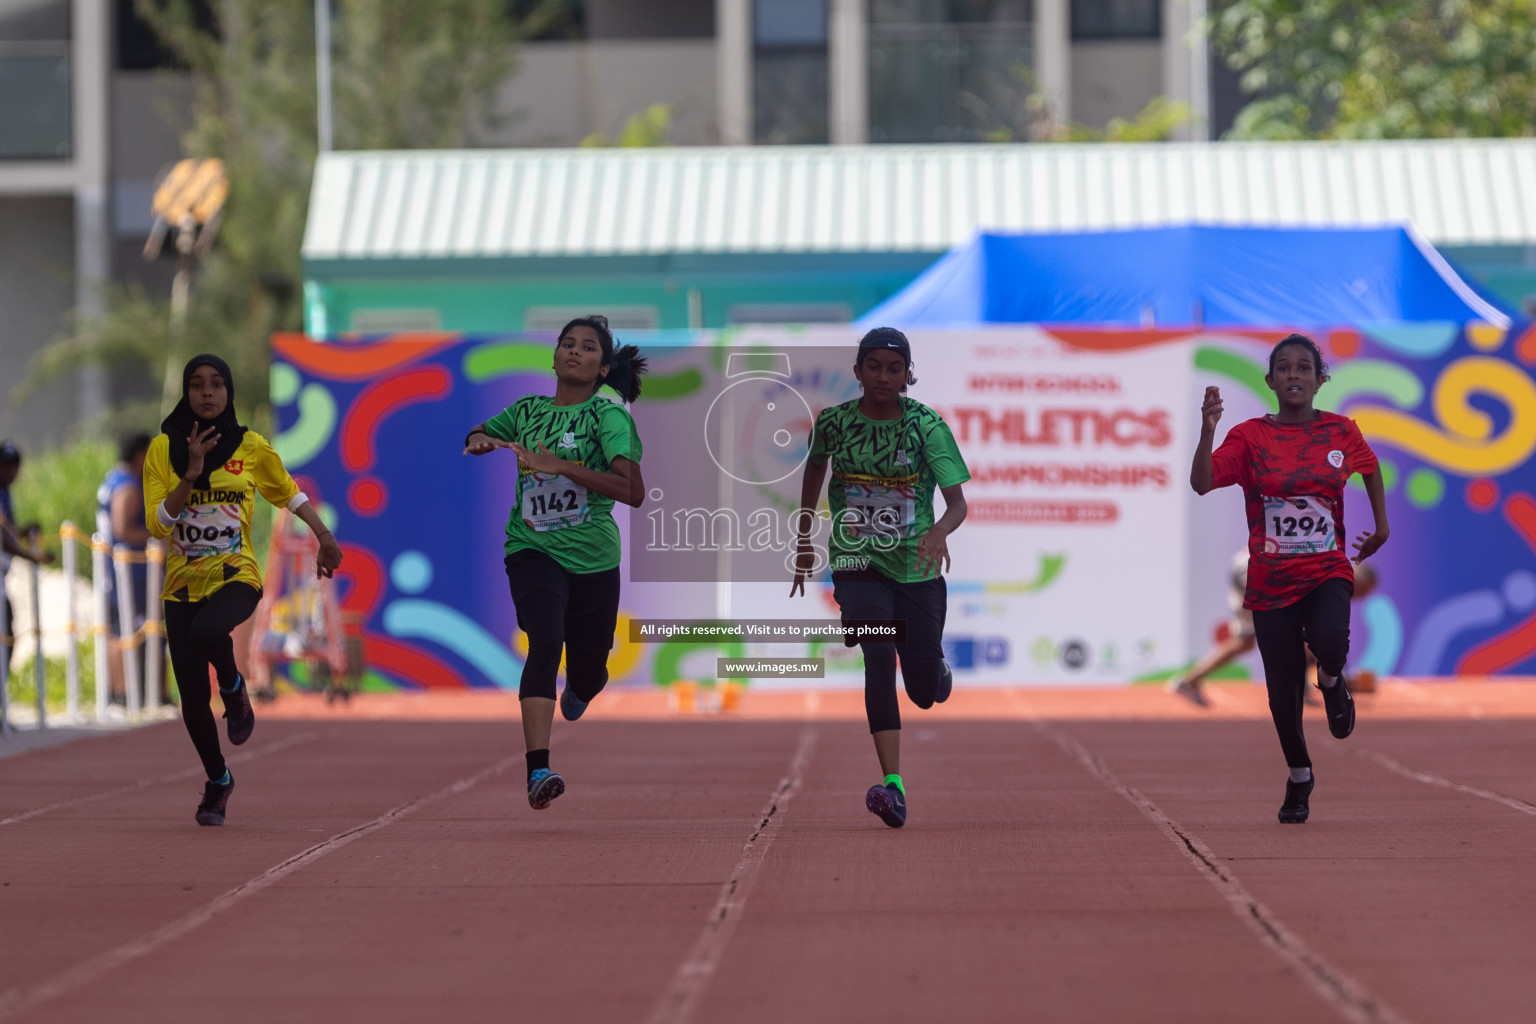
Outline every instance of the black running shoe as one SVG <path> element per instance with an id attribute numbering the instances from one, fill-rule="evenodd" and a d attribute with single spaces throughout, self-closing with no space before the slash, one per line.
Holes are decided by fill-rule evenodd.
<path id="1" fill-rule="evenodd" d="M 936 691 L 934 699 L 935 703 L 944 703 L 952 693 L 953 683 L 952 671 L 946 661 L 941 661 L 942 675 L 940 683 Z"/>
<path id="2" fill-rule="evenodd" d="M 237 674 L 237 689 L 232 692 L 219 691 L 225 707 L 224 717 L 227 721 L 227 730 L 229 741 L 234 745 L 240 745 L 248 740 L 254 730 L 255 718 L 249 695 L 248 688 L 243 677 Z"/>
<path id="3" fill-rule="evenodd" d="M 1355 722 L 1355 708 L 1353 698 L 1344 679 L 1340 676 L 1332 686 L 1321 687 L 1328 725 L 1331 733 L 1336 738 L 1343 739 L 1351 735 Z"/>
<path id="4" fill-rule="evenodd" d="M 1278 820 L 1282 823 L 1306 823 L 1309 813 L 1309 798 L 1314 786 L 1315 779 L 1309 779 L 1302 784 L 1287 780 L 1284 802 L 1278 813 Z"/>
<path id="5" fill-rule="evenodd" d="M 880 818 L 887 826 L 898 829 L 904 825 L 906 818 L 906 807 L 904 795 L 900 789 L 893 785 L 877 785 L 870 788 L 866 796 L 866 808 Z"/>
<path id="6" fill-rule="evenodd" d="M 206 782 L 203 796 L 195 815 L 196 823 L 205 826 L 221 826 L 225 823 L 227 803 L 233 788 L 233 777 L 227 786 L 210 780 Z"/>

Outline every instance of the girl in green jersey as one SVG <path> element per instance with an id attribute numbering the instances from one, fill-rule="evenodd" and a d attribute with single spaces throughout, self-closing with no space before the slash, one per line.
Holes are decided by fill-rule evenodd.
<path id="1" fill-rule="evenodd" d="M 563 651 L 566 664 L 566 685 L 558 700 L 563 717 L 574 722 L 608 681 L 607 660 L 616 627 L 620 587 L 620 538 L 610 512 L 615 500 L 638 508 L 645 493 L 640 467 L 642 447 L 631 416 L 622 406 L 597 395 L 605 384 L 628 403 L 638 398 L 646 361 L 632 344 L 616 349 L 606 317 L 594 315 L 575 318 L 561 330 L 553 359 L 557 382 L 554 396 L 525 396 L 493 418 L 472 428 L 465 440 L 465 454 L 484 455 L 503 447 L 515 452 L 518 464 L 517 499 L 506 524 L 505 564 L 518 622 L 528 639 L 528 652 L 520 683 L 520 708 L 527 755 L 529 803 L 541 810 L 564 791 L 564 778 L 550 769 L 549 748 L 556 700 L 556 679 Z"/>
<path id="2" fill-rule="evenodd" d="M 816 558 L 808 535 L 830 463 L 832 476 L 827 490 L 832 520 L 829 554 L 835 593 L 844 626 L 871 620 L 902 620 L 906 638 L 897 642 L 845 639 L 849 647 L 858 642 L 864 654 L 866 714 L 884 779 L 866 793 L 866 808 L 892 827 L 902 827 L 906 818 L 905 787 L 900 775 L 900 720 L 895 685 L 898 655 L 907 695 L 923 710 L 948 698 L 953 678 L 942 656 L 941 641 L 948 602 L 943 575 L 950 562 L 946 539 L 966 517 L 962 484 L 971 478 L 947 425 L 933 410 L 901 394 L 913 383 L 910 344 L 903 333 L 885 326 L 867 333 L 859 344 L 854 371 L 864 391 L 861 398 L 820 411 L 813 429 L 797 521 L 798 543 L 791 596 L 803 594 L 805 578 L 813 572 Z M 944 496 L 946 512 L 935 521 L 932 504 L 935 488 Z"/>

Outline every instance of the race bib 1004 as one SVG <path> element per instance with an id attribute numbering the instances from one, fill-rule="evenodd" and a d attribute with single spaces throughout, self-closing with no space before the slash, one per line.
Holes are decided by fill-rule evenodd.
<path id="1" fill-rule="evenodd" d="M 907 536 L 916 521 L 915 487 L 848 481 L 844 485 L 844 499 L 846 507 L 855 514 L 847 524 L 850 534 L 859 536 L 866 532 L 876 532 L 889 536 Z"/>
<path id="2" fill-rule="evenodd" d="M 573 527 L 590 519 L 587 488 L 558 474 L 527 473 L 522 478 L 521 519 L 537 532 Z"/>
<path id="3" fill-rule="evenodd" d="M 1319 553 L 1337 550 L 1338 546 L 1331 504 L 1323 498 L 1301 496 L 1297 497 L 1264 497 L 1264 509 L 1266 535 L 1264 549 L 1267 554 L 1284 556 Z"/>
<path id="4" fill-rule="evenodd" d="M 234 504 L 186 505 L 177 521 L 171 535 L 172 550 L 174 554 L 190 559 L 238 554 L 242 548 L 240 505 Z"/>

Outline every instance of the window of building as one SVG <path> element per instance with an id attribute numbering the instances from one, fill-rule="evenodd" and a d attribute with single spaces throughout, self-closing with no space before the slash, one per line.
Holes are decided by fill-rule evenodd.
<path id="1" fill-rule="evenodd" d="M 1071 38 L 1078 40 L 1159 38 L 1161 34 L 1161 0 L 1071 0 Z"/>
<path id="2" fill-rule="evenodd" d="M 136 8 L 136 0 L 115 0 L 115 19 L 116 66 L 120 70 L 186 70 L 186 65 L 175 52 L 163 43 L 153 27 L 140 16 Z M 218 24 L 212 5 L 213 0 L 192 0 L 192 11 L 197 27 L 210 34 L 217 34 Z"/>
<path id="3" fill-rule="evenodd" d="M 1029 0 L 870 0 L 869 67 L 870 140 L 877 143 L 999 141 L 1027 138 L 1030 118 L 1028 99 L 1034 88 L 1032 6 Z"/>
<path id="4" fill-rule="evenodd" d="M 754 303 L 733 303 L 728 307 L 726 319 L 729 324 L 783 324 L 848 323 L 854 318 L 850 304 L 839 302 L 800 302 L 784 303 L 758 302 Z"/>
<path id="5" fill-rule="evenodd" d="M 714 21 L 715 17 L 714 0 L 543 0 L 581 8 L 583 12 L 584 39 L 665 39 L 712 38 L 715 33 Z M 521 0 L 531 6 L 537 6 L 537 0 Z"/>
<path id="6" fill-rule="evenodd" d="M 753 57 L 754 137 L 760 143 L 811 144 L 828 142 L 829 88 L 828 65 L 828 13 L 826 0 L 753 0 Z"/>
<path id="7" fill-rule="evenodd" d="M 72 156 L 72 85 L 70 0 L 0 0 L 0 107 L 0 160 L 62 160 Z"/>
<path id="8" fill-rule="evenodd" d="M 583 0 L 508 0 L 508 11 L 520 26 L 522 38 L 532 41 L 579 39 L 586 38 L 586 12 Z"/>
<path id="9" fill-rule="evenodd" d="M 71 37 L 70 0 L 0 0 L 0 40 L 7 43 L 68 41 Z"/>
<path id="10" fill-rule="evenodd" d="M 616 305 L 604 303 L 594 303 L 582 306 L 527 306 L 524 313 L 524 330 L 528 332 L 551 333 L 559 331 L 571 320 L 591 313 L 595 307 L 601 306 L 612 330 L 656 330 L 661 322 L 658 307 L 647 305 Z"/>

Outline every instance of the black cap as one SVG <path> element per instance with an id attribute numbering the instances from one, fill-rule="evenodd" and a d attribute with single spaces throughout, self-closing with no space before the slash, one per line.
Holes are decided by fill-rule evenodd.
<path id="1" fill-rule="evenodd" d="M 912 361 L 909 341 L 901 331 L 892 327 L 876 327 L 865 334 L 859 344 L 856 362 L 861 362 L 868 352 L 875 350 L 888 350 L 900 352 L 906 362 L 910 365 Z"/>
<path id="2" fill-rule="evenodd" d="M 20 462 L 22 458 L 20 450 L 12 440 L 7 439 L 0 442 L 0 463 L 8 464 Z"/>

